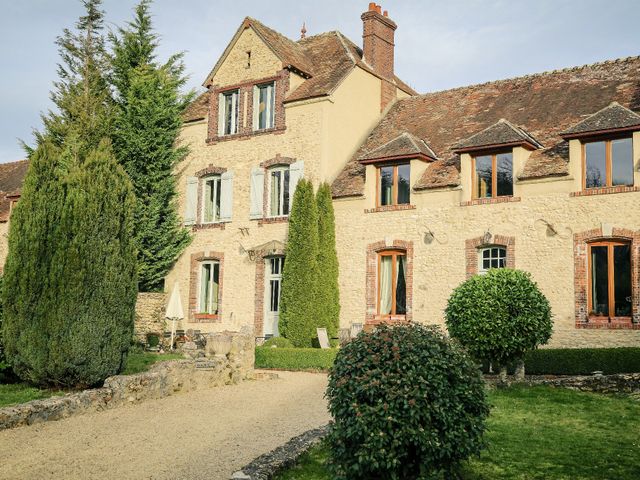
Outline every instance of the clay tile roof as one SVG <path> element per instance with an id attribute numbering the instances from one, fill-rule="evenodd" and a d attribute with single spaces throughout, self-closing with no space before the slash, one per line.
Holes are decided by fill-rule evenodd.
<path id="1" fill-rule="evenodd" d="M 452 178 L 459 174 L 458 160 L 452 155 L 447 155 L 458 143 L 491 126 L 503 118 L 508 119 L 545 147 L 532 152 L 518 179 L 526 179 L 568 175 L 568 143 L 560 134 L 615 101 L 635 113 L 640 113 L 640 56 L 621 59 L 464 87 L 407 98 L 396 102 L 373 130 L 332 184 L 333 194 L 335 198 L 362 195 L 364 188 L 364 167 L 358 160 L 360 156 L 383 145 L 404 132 L 408 132 L 419 138 L 428 139 L 430 147 L 444 158 L 429 165 L 416 187 L 432 188 L 452 183 Z"/>
<path id="2" fill-rule="evenodd" d="M 592 133 L 613 130 L 640 129 L 640 115 L 625 107 L 616 102 L 612 102 L 608 106 L 589 116 L 564 132 L 562 134 L 564 138 L 573 138 Z"/>
<path id="3" fill-rule="evenodd" d="M 210 96 L 208 91 L 202 93 L 195 98 L 187 107 L 183 113 L 182 118 L 184 122 L 188 122 L 200 120 L 204 119 L 207 116 L 209 107 L 209 100 Z"/>
<path id="4" fill-rule="evenodd" d="M 20 196 L 22 186 L 29 164 L 27 159 L 18 161 L 0 164 L 0 222 L 4 222 L 8 221 L 10 210 L 11 197 L 15 198 Z"/>
<path id="5" fill-rule="evenodd" d="M 503 145 L 517 145 L 522 144 L 527 145 L 532 149 L 540 148 L 543 146 L 530 135 L 522 129 L 513 125 L 505 119 L 500 119 L 499 121 L 479 132 L 457 143 L 454 148 L 455 152 L 471 151 L 478 149 Z"/>
<path id="6" fill-rule="evenodd" d="M 425 157 L 431 160 L 436 160 L 437 156 L 428 145 L 425 141 L 420 139 L 409 133 L 403 132 L 402 134 L 383 145 L 370 152 L 365 153 L 358 158 L 359 162 L 368 163 L 374 160 L 380 160 L 394 158 L 402 158 Z"/>

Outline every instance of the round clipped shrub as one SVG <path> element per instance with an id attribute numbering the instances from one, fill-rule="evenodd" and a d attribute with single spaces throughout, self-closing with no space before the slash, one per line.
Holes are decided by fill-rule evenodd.
<path id="1" fill-rule="evenodd" d="M 288 348 L 294 348 L 293 343 L 289 340 L 283 337 L 271 337 L 264 342 L 263 346 L 267 347 Z"/>
<path id="2" fill-rule="evenodd" d="M 417 325 L 383 326 L 370 333 L 363 332 L 339 351 L 330 374 L 327 396 L 333 420 L 328 437 L 331 454 L 331 465 L 336 478 L 354 480 L 365 479 L 406 480 L 436 477 L 444 472 L 451 474 L 462 460 L 479 453 L 484 446 L 483 435 L 489 410 L 482 377 L 475 364 L 458 345 L 451 342 L 436 328 Z"/>
<path id="3" fill-rule="evenodd" d="M 503 366 L 512 361 L 522 359 L 526 352 L 536 349 L 539 345 L 547 343 L 552 333 L 552 318 L 549 302 L 527 272 L 509 269 L 492 269 L 487 274 L 474 276 L 457 287 L 450 296 L 445 312 L 447 328 L 451 336 L 458 340 L 476 359 L 491 361 Z"/>

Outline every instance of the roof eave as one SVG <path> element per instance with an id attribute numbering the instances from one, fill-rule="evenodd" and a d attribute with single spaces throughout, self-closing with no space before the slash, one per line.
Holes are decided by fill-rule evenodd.
<path id="1" fill-rule="evenodd" d="M 453 152 L 457 154 L 470 153 L 483 152 L 491 150 L 506 149 L 512 147 L 522 147 L 532 151 L 537 150 L 540 146 L 528 141 L 518 141 L 475 146 L 456 148 L 453 149 Z"/>
<path id="2" fill-rule="evenodd" d="M 427 162 L 432 162 L 437 160 L 437 159 L 423 153 L 414 153 L 410 154 L 396 155 L 374 158 L 362 159 L 357 160 L 364 165 L 373 164 L 377 164 L 396 161 L 401 160 L 407 160 L 416 159 L 421 160 Z"/>
<path id="3" fill-rule="evenodd" d="M 596 130 L 581 132 L 566 132 L 560 133 L 561 138 L 565 140 L 579 139 L 581 138 L 596 137 L 606 135 L 610 135 L 629 132 L 640 131 L 640 124 L 631 126 L 615 128 Z"/>

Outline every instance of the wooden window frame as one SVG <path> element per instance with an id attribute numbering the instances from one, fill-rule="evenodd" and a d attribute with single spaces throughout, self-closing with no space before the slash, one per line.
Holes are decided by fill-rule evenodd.
<path id="1" fill-rule="evenodd" d="M 198 298 L 196 312 L 197 316 L 213 319 L 218 319 L 220 312 L 220 301 L 221 279 L 222 270 L 220 261 L 216 259 L 207 259 L 199 262 L 198 287 Z M 217 302 L 218 306 L 217 313 L 208 313 L 203 310 L 202 305 L 203 300 L 201 295 L 203 278 L 202 277 L 205 265 L 218 266 L 218 295 Z M 213 286 L 213 277 L 211 283 Z M 212 269 L 212 276 L 213 274 L 213 267 Z"/>
<path id="2" fill-rule="evenodd" d="M 612 142 L 616 140 L 627 139 L 631 140 L 632 150 L 632 168 L 633 166 L 633 137 L 628 135 L 615 135 L 617 136 L 595 137 L 582 141 L 581 142 L 582 170 L 582 187 L 583 191 L 594 190 L 600 188 L 605 188 L 629 186 L 629 185 L 613 185 L 612 172 Z M 605 170 L 606 180 L 605 185 L 597 187 L 586 187 L 586 145 L 590 143 L 598 143 L 603 141 L 605 144 Z M 635 177 L 635 168 L 631 169 Z M 634 177 L 634 182 L 631 186 L 635 186 L 635 179 Z"/>
<path id="3" fill-rule="evenodd" d="M 377 252 L 377 294 L 376 305 L 377 317 L 386 318 L 396 317 L 400 315 L 406 316 L 406 313 L 402 314 L 396 313 L 396 293 L 397 285 L 396 281 L 397 257 L 400 256 L 405 256 L 405 265 L 407 261 L 407 251 L 400 249 L 388 249 Z M 381 277 L 381 260 L 383 256 L 388 256 L 392 257 L 392 265 L 391 312 L 388 314 L 384 314 L 380 313 L 381 288 L 380 289 Z"/>
<path id="4" fill-rule="evenodd" d="M 254 104 L 253 107 L 254 111 L 253 126 L 252 130 L 255 132 L 271 130 L 271 129 L 275 128 L 276 110 L 276 80 L 272 80 L 267 82 L 261 83 L 255 85 L 253 91 Z M 269 97 L 269 104 L 267 105 L 269 112 L 267 121 L 268 125 L 261 128 L 259 126 L 259 109 L 260 101 L 259 97 L 261 88 L 265 87 L 271 87 L 271 94 Z"/>
<path id="5" fill-rule="evenodd" d="M 401 204 L 398 203 L 398 167 L 408 165 L 411 170 L 411 162 L 401 162 L 397 163 L 376 165 L 376 207 L 384 207 L 402 205 L 410 205 L 411 201 Z M 381 205 L 381 168 L 393 167 L 392 188 L 392 203 L 387 205 Z"/>
<path id="6" fill-rule="evenodd" d="M 215 204 L 217 199 L 220 198 L 222 183 L 222 174 L 213 174 L 202 177 L 202 183 L 200 195 L 201 195 L 201 214 L 200 223 L 203 225 L 208 225 L 213 224 L 220 223 L 219 215 L 215 215 Z M 205 195 L 207 187 L 207 183 L 212 180 L 217 181 L 220 183 L 219 187 L 217 182 L 215 183 L 214 198 L 214 219 L 210 221 L 206 221 L 205 218 L 206 207 L 205 203 L 207 200 Z M 222 208 L 222 202 L 221 205 Z"/>
<path id="7" fill-rule="evenodd" d="M 629 257 L 631 276 L 631 286 L 632 306 L 633 304 L 633 279 L 634 265 L 632 251 L 632 242 L 623 240 L 599 240 L 588 243 L 587 258 L 588 264 L 587 277 L 587 310 L 589 318 L 601 318 L 605 316 L 593 314 L 593 293 L 592 274 L 593 270 L 591 249 L 595 246 L 607 246 L 608 272 L 608 285 L 609 313 L 607 316 L 610 319 L 631 320 L 633 316 L 615 316 L 615 289 L 614 246 L 630 246 L 630 259 Z"/>
<path id="8" fill-rule="evenodd" d="M 267 218 L 288 218 L 291 212 L 291 205 L 289 196 L 285 196 L 284 191 L 284 173 L 289 172 L 289 188 L 291 188 L 291 171 L 290 173 L 291 166 L 288 164 L 279 164 L 267 168 L 266 170 L 267 184 L 268 186 L 266 199 L 267 203 L 266 207 L 268 212 Z M 281 213 L 274 214 L 271 210 L 271 193 L 273 186 L 273 180 L 272 173 L 277 171 L 282 172 L 281 178 L 280 201 L 280 210 L 284 212 L 284 201 L 288 202 L 288 213 Z"/>
<path id="9" fill-rule="evenodd" d="M 233 88 L 219 92 L 219 98 L 223 100 L 219 105 L 219 109 L 222 109 L 222 124 L 219 136 L 226 137 L 236 135 L 240 132 L 240 126 L 241 122 L 240 113 L 240 100 L 241 92 L 239 88 Z M 230 129 L 230 133 L 226 133 L 226 102 L 224 101 L 225 97 L 230 95 L 235 97 L 235 102 L 232 101 L 232 107 L 234 111 L 232 115 Z"/>
<path id="10" fill-rule="evenodd" d="M 513 197 L 514 184 L 515 184 L 513 172 L 513 150 L 498 150 L 500 151 L 481 152 L 471 155 L 472 181 L 472 199 L 477 200 L 475 199 L 498 198 Z M 476 168 L 476 156 L 492 156 L 492 189 L 490 197 L 478 197 L 477 181 L 478 179 Z M 512 172 L 512 195 L 497 195 L 497 156 L 506 153 L 511 154 Z"/>
<path id="11" fill-rule="evenodd" d="M 489 269 L 483 269 L 483 255 L 484 251 L 493 249 L 494 248 L 504 250 L 504 259 L 505 267 L 495 267 L 499 269 L 502 268 L 508 268 L 507 265 L 509 254 L 507 245 L 495 244 L 487 244 L 477 248 L 477 255 L 478 267 L 477 272 L 480 274 L 485 274 L 494 267 L 490 267 Z M 488 260 L 492 259 L 491 254 Z M 501 258 L 498 256 L 498 260 Z"/>

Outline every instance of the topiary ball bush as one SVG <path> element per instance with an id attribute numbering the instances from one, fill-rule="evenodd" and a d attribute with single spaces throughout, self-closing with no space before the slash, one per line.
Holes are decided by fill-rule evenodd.
<path id="1" fill-rule="evenodd" d="M 483 435 L 489 410 L 482 376 L 476 365 L 459 346 L 449 341 L 437 328 L 418 325 L 383 326 L 370 333 L 363 332 L 340 350 L 330 373 L 327 396 L 333 420 L 328 437 L 333 472 L 336 478 L 353 480 L 366 479 L 403 480 L 437 478 L 444 472 L 451 473 L 462 461 L 479 452 L 484 446 Z"/>
<path id="2" fill-rule="evenodd" d="M 447 329 L 452 337 L 456 339 L 478 360 L 492 361 L 502 365 L 523 357 L 526 352 L 536 349 L 539 345 L 547 343 L 552 333 L 552 318 L 549 302 L 527 272 L 509 269 L 492 269 L 486 274 L 472 277 L 457 287 L 450 296 L 445 312 Z"/>
<path id="3" fill-rule="evenodd" d="M 267 347 L 288 348 L 294 348 L 293 343 L 289 340 L 283 337 L 271 337 L 264 342 L 263 346 Z"/>

